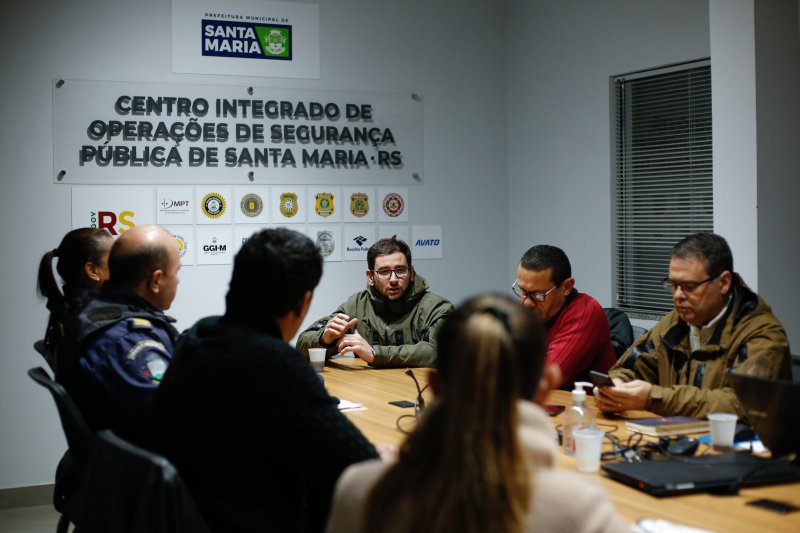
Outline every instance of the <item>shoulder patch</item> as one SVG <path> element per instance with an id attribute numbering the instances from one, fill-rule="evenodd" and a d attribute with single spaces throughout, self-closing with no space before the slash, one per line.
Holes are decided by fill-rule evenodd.
<path id="1" fill-rule="evenodd" d="M 147 369 L 147 373 L 150 375 L 151 383 L 158 384 L 162 381 L 164 373 L 166 372 L 168 365 L 167 361 L 158 355 L 151 353 L 145 357 Z"/>
<path id="2" fill-rule="evenodd" d="M 129 319 L 129 324 L 133 329 L 148 328 L 152 327 L 151 321 L 145 318 L 137 317 L 133 317 Z"/>
<path id="3" fill-rule="evenodd" d="M 147 350 L 155 350 L 166 353 L 166 348 L 162 342 L 150 339 L 138 341 L 130 350 L 125 357 L 129 360 L 136 360 L 143 351 Z"/>

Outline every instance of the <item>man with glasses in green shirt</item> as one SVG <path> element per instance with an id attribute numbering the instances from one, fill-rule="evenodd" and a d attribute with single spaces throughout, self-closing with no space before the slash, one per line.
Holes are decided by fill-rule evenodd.
<path id="1" fill-rule="evenodd" d="M 698 233 L 684 238 L 673 247 L 667 278 L 663 280 L 664 288 L 672 294 L 675 310 L 669 313 L 648 332 L 636 341 L 608 373 L 617 386 L 595 389 L 597 404 L 605 412 L 645 409 L 661 415 L 679 415 L 703 417 L 712 412 L 729 412 L 745 415 L 733 390 L 728 384 L 727 371 L 734 368 L 739 373 L 769 378 L 791 379 L 791 358 L 785 330 L 764 300 L 746 286 L 739 275 L 734 272 L 732 254 L 725 239 L 713 233 Z"/>
<path id="2" fill-rule="evenodd" d="M 427 282 L 413 269 L 410 249 L 406 243 L 393 237 L 377 241 L 368 250 L 367 289 L 353 295 L 330 315 L 315 322 L 299 336 L 296 347 L 300 353 L 307 354 L 308 348 L 321 347 L 327 348 L 329 357 L 336 354 L 353 354 L 375 367 L 407 367 L 432 366 L 437 356 L 435 331 L 454 308 L 448 300 L 429 291 Z"/>

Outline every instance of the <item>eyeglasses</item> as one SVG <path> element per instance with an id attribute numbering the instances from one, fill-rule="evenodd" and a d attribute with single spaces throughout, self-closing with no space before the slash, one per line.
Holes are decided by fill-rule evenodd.
<path id="1" fill-rule="evenodd" d="M 693 282 L 689 281 L 685 282 L 674 282 L 665 277 L 662 281 L 663 286 L 667 292 L 674 294 L 678 288 L 681 288 L 682 292 L 688 294 L 693 292 L 700 286 L 712 280 L 716 279 L 720 275 L 717 275 L 698 282 Z"/>
<path id="2" fill-rule="evenodd" d="M 516 296 L 523 300 L 528 298 L 534 301 L 541 302 L 545 301 L 547 296 L 556 289 L 559 285 L 554 285 L 550 290 L 544 291 L 527 292 L 521 289 L 518 284 L 516 279 L 512 286 L 512 290 Z"/>
<path id="3" fill-rule="evenodd" d="M 385 268 L 371 271 L 380 279 L 385 280 L 390 280 L 392 273 L 399 279 L 405 278 L 408 274 L 410 267 L 405 266 L 401 266 L 393 269 Z"/>

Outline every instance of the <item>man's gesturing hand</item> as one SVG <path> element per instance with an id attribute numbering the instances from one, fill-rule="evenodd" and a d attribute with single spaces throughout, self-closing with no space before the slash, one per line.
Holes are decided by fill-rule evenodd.
<path id="1" fill-rule="evenodd" d="M 354 327 L 359 322 L 357 318 L 351 318 L 347 315 L 339 312 L 328 321 L 324 329 L 321 339 L 322 343 L 326 345 L 330 345 L 337 339 L 343 336 L 347 330 Z"/>

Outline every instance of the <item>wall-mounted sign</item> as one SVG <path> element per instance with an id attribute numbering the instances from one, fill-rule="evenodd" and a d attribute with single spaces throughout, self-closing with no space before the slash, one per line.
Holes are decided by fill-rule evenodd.
<path id="1" fill-rule="evenodd" d="M 414 225 L 411 229 L 411 240 L 410 244 L 412 249 L 412 257 L 415 259 L 439 259 L 443 258 L 443 250 L 442 227 L 438 225 Z"/>
<path id="2" fill-rule="evenodd" d="M 72 187 L 72 228 L 90 227 L 106 229 L 112 236 L 116 237 L 137 225 L 154 224 L 156 220 L 153 202 L 153 188 L 149 187 Z"/>
<path id="3" fill-rule="evenodd" d="M 172 71 L 186 73 L 319 79 L 320 75 L 319 48 L 319 5 L 307 3 L 271 2 L 257 0 L 228 0 L 224 2 L 185 0 L 172 0 Z"/>
<path id="4" fill-rule="evenodd" d="M 198 265 L 217 264 L 231 264 L 234 253 L 234 245 L 232 231 L 232 226 L 226 225 L 219 226 L 200 226 L 196 227 L 196 261 Z"/>
<path id="5" fill-rule="evenodd" d="M 422 103 L 412 94 L 369 93 L 247 87 L 57 80 L 53 89 L 54 179 L 57 183 L 115 184 L 272 184 L 281 183 L 354 185 L 367 184 L 394 186 L 421 183 L 423 178 Z"/>

